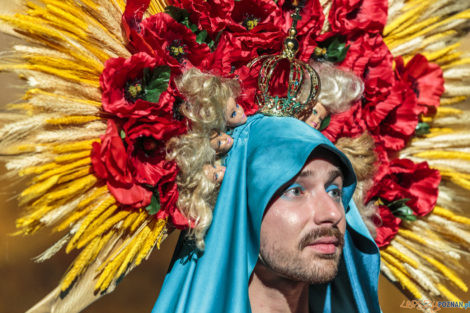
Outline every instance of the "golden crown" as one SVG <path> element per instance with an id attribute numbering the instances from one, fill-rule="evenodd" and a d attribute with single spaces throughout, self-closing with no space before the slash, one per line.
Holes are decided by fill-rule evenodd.
<path id="1" fill-rule="evenodd" d="M 247 65 L 251 67 L 258 62 L 264 60 L 261 66 L 258 79 L 258 86 L 259 92 L 256 99 L 260 108 L 260 112 L 267 115 L 301 117 L 309 114 L 317 98 L 320 91 L 320 81 L 318 73 L 308 64 L 294 57 L 299 50 L 299 44 L 296 38 L 297 32 L 297 23 L 301 18 L 300 12 L 301 6 L 296 6 L 294 13 L 291 15 L 293 20 L 292 25 L 288 32 L 288 36 L 284 41 L 283 50 L 281 54 L 277 55 L 264 55 L 256 58 Z M 271 81 L 274 73 L 278 65 L 283 60 L 289 61 L 289 79 L 286 97 L 272 96 L 269 90 Z M 308 95 L 304 101 L 300 101 L 299 96 L 304 83 L 308 83 L 309 87 Z M 308 81 L 306 82 L 306 75 L 308 75 Z"/>

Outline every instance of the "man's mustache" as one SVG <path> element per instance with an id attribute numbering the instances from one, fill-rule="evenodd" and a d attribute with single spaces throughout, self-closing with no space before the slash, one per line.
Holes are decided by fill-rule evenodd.
<path id="1" fill-rule="evenodd" d="M 319 238 L 324 237 L 335 237 L 338 241 L 338 247 L 342 247 L 344 244 L 344 237 L 343 235 L 338 228 L 334 227 L 330 227 L 326 228 L 325 227 L 321 228 L 315 229 L 308 233 L 300 240 L 299 245 L 299 250 L 302 250 L 307 246 L 311 244 L 316 240 Z"/>

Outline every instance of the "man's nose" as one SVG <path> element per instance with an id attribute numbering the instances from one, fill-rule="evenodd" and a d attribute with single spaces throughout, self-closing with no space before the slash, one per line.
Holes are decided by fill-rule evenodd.
<path id="1" fill-rule="evenodd" d="M 343 217 L 343 210 L 342 203 L 337 201 L 328 195 L 329 194 L 325 191 L 317 195 L 310 203 L 312 207 L 314 216 L 313 215 L 314 221 L 317 225 L 326 224 L 330 224 L 335 225 L 339 223 Z"/>

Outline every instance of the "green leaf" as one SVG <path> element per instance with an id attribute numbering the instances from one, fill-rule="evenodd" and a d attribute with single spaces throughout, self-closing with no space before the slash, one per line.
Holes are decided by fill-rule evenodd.
<path id="1" fill-rule="evenodd" d="M 189 28 L 193 33 L 196 33 L 198 30 L 197 25 L 193 24 L 191 24 L 190 23 Z"/>
<path id="2" fill-rule="evenodd" d="M 322 131 L 327 128 L 331 120 L 331 116 L 329 115 L 324 119 L 323 120 L 320 125 L 319 131 Z"/>
<path id="3" fill-rule="evenodd" d="M 153 69 L 145 68 L 143 72 L 143 86 L 145 97 L 144 95 L 144 100 L 151 102 L 158 103 L 161 93 L 168 88 L 171 72 L 170 67 L 165 65 L 166 66 L 158 66 Z"/>
<path id="4" fill-rule="evenodd" d="M 158 192 L 155 192 L 155 194 L 153 194 L 151 199 L 151 203 L 145 208 L 150 215 L 154 215 L 159 211 L 161 207 L 158 198 Z"/>
<path id="5" fill-rule="evenodd" d="M 125 139 L 126 138 L 126 134 L 125 134 L 124 130 L 120 130 L 120 135 L 121 139 Z"/>
<path id="6" fill-rule="evenodd" d="M 410 207 L 405 204 L 407 202 L 411 200 L 407 198 L 404 199 L 402 199 L 396 200 L 385 205 L 390 209 L 390 210 L 394 216 L 407 221 L 414 221 L 417 219 L 413 211 Z"/>
<path id="7" fill-rule="evenodd" d="M 327 51 L 326 56 L 328 61 L 335 62 L 335 63 L 343 61 L 345 59 L 347 52 L 349 48 L 345 43 L 340 42 L 338 38 L 334 38 L 327 48 Z"/>
<path id="8" fill-rule="evenodd" d="M 386 205 L 392 210 L 396 208 L 399 208 L 407 205 L 404 204 L 412 199 L 406 198 L 405 198 L 403 199 L 396 200 L 387 204 Z"/>
<path id="9" fill-rule="evenodd" d="M 185 20 L 188 20 L 189 16 L 189 12 L 185 9 L 178 8 L 174 6 L 167 6 L 165 9 L 165 13 L 169 14 L 172 18 L 181 23 L 182 22 Z"/>
<path id="10" fill-rule="evenodd" d="M 196 37 L 196 42 L 200 44 L 204 43 L 207 37 L 207 31 L 205 30 L 203 30 L 199 32 Z"/>
<path id="11" fill-rule="evenodd" d="M 420 122 L 416 127 L 415 131 L 415 135 L 418 136 L 422 136 L 430 133 L 430 126 L 429 124 L 424 122 Z"/>

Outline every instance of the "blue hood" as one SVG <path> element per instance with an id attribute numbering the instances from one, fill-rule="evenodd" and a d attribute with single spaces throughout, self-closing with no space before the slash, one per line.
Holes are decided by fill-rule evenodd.
<path id="1" fill-rule="evenodd" d="M 342 260 L 337 277 L 329 284 L 310 286 L 310 312 L 380 312 L 377 295 L 377 289 L 379 270 L 379 252 L 351 199 L 355 187 L 356 181 L 351 165 L 345 156 L 327 139 L 319 132 L 297 119 L 289 118 L 266 117 L 259 114 L 248 118 L 247 123 L 235 129 L 233 134 L 234 144 L 226 159 L 227 168 L 214 211 L 213 221 L 205 240 L 206 247 L 204 252 L 198 252 L 191 242 L 181 237 L 176 248 L 174 256 L 157 302 L 152 312 L 157 313 L 183 312 L 206 313 L 251 313 L 247 284 L 258 258 L 261 223 L 265 208 L 277 190 L 300 172 L 312 152 L 324 149 L 331 151 L 341 161 L 345 181 L 342 198 L 346 213 L 347 226 Z"/>

